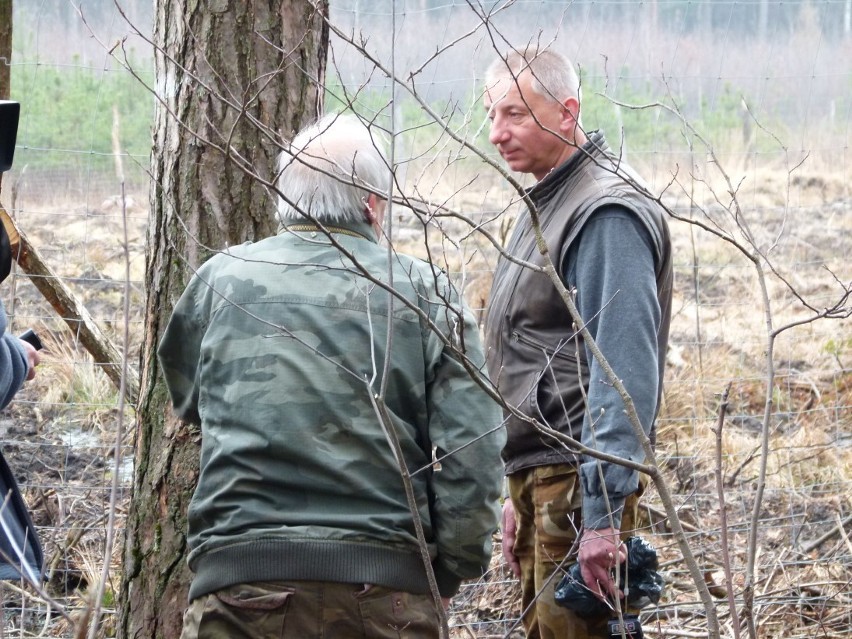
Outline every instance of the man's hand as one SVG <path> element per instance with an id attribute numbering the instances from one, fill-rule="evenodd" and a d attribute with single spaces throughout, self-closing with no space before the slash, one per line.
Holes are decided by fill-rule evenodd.
<path id="1" fill-rule="evenodd" d="M 578 557 L 582 578 L 593 594 L 605 601 L 607 593 L 614 598 L 621 594 L 612 578 L 612 571 L 616 565 L 626 561 L 627 555 L 625 546 L 620 540 L 620 531 L 612 528 L 606 528 L 597 530 L 585 530 L 580 540 Z"/>
<path id="2" fill-rule="evenodd" d="M 509 566 L 516 577 L 521 577 L 520 563 L 514 553 L 514 546 L 516 538 L 516 523 L 514 506 L 510 499 L 506 499 L 503 506 L 501 527 L 502 529 L 502 543 L 501 543 L 503 559 Z"/>
<path id="3" fill-rule="evenodd" d="M 35 368 L 40 362 L 40 355 L 38 350 L 33 345 L 26 341 L 22 340 L 20 341 L 23 346 L 27 357 L 28 365 L 28 371 L 26 380 L 32 380 L 35 376 L 36 373 Z"/>

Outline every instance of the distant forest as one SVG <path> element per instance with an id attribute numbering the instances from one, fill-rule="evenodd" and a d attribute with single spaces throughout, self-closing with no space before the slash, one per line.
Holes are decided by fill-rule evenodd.
<path id="1" fill-rule="evenodd" d="M 367 16 L 388 14 L 395 3 L 397 13 L 438 12 L 459 8 L 482 7 L 485 11 L 518 10 L 535 13 L 540 19 L 557 20 L 567 11 L 576 19 L 606 23 L 629 23 L 652 15 L 660 27 L 679 32 L 710 31 L 724 31 L 746 37 L 762 37 L 794 31 L 805 7 L 811 7 L 816 13 L 822 33 L 827 37 L 852 37 L 852 0 L 585 0 L 488 0 L 482 1 L 450 0 L 344 0 L 331 0 L 332 10 L 355 12 Z"/>
<path id="2" fill-rule="evenodd" d="M 760 151 L 775 148 L 776 140 L 753 121 L 799 148 L 844 150 L 852 116 L 852 0 L 392 0 L 330 0 L 330 20 L 388 68 L 394 59 L 398 82 L 393 84 L 366 59 L 359 47 L 333 35 L 326 83 L 328 108 L 352 107 L 368 115 L 393 112 L 414 132 L 429 120 L 401 82 L 438 112 L 472 115 L 465 127 L 487 149 L 487 140 L 482 139 L 481 77 L 496 52 L 537 43 L 567 54 L 578 67 L 583 84 L 585 124 L 605 130 L 615 140 L 628 130 L 632 151 L 654 153 L 681 147 L 681 128 L 677 120 L 661 110 L 620 108 L 617 103 L 643 105 L 661 102 L 675 105 L 703 134 L 730 147 Z M 113 125 L 121 123 L 121 147 L 143 164 L 149 151 L 155 98 L 118 61 L 124 53 L 136 73 L 151 88 L 155 83 L 150 37 L 156 0 L 14 0 L 12 96 L 24 106 L 19 138 L 20 162 L 32 167 L 110 167 Z"/>
<path id="3" fill-rule="evenodd" d="M 513 0 L 330 0 L 332 17 L 347 14 L 356 15 L 358 24 L 369 25 L 375 20 L 382 22 L 394 9 L 398 16 L 417 18 L 419 13 L 441 20 L 441 14 L 480 11 L 497 14 L 522 13 L 544 26 L 566 21 L 579 24 L 626 25 L 650 22 L 659 28 L 679 34 L 716 32 L 743 38 L 778 38 L 796 31 L 805 15 L 812 15 L 822 35 L 829 40 L 852 39 L 852 0 Z M 84 18 L 95 31 L 120 28 L 123 20 L 116 8 L 116 3 L 130 21 L 146 35 L 150 34 L 155 0 L 97 0 L 36 2 L 31 0 L 14 0 L 15 26 L 28 45 L 36 45 L 47 58 L 75 53 L 87 60 L 89 54 L 99 54 L 75 5 L 80 5 Z M 39 43 L 39 31 L 49 34 L 60 33 L 64 36 L 58 40 L 46 38 Z M 30 54 L 32 47 L 27 46 L 19 53 Z M 55 51 L 51 44 L 62 44 Z"/>

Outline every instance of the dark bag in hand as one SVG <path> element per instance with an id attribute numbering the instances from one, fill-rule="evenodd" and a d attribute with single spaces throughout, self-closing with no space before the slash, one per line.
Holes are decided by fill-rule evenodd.
<path id="1" fill-rule="evenodd" d="M 641 538 L 636 536 L 628 538 L 625 542 L 627 553 L 627 561 L 621 565 L 619 572 L 620 579 L 618 586 L 620 591 L 625 592 L 625 583 L 627 587 L 623 601 L 626 607 L 636 610 L 651 604 L 658 603 L 664 588 L 664 580 L 657 571 L 659 567 L 656 551 L 650 544 Z M 591 592 L 582 579 L 579 563 L 574 563 L 556 586 L 554 594 L 556 602 L 583 617 L 600 616 L 610 614 L 614 607 L 606 604 Z"/>

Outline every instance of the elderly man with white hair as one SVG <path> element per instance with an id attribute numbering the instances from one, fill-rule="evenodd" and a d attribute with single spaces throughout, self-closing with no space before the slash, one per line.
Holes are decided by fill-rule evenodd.
<path id="1" fill-rule="evenodd" d="M 279 191 L 279 235 L 218 254 L 199 269 L 176 306 L 158 352 L 177 415 L 202 427 L 200 478 L 189 508 L 189 564 L 194 573 L 183 638 L 437 637 L 441 615 L 430 590 L 430 571 L 445 605 L 463 580 L 479 577 L 487 566 L 498 518 L 504 436 L 499 408 L 481 386 L 484 358 L 476 324 L 449 281 L 428 263 L 395 253 L 390 266 L 387 249 L 378 245 L 390 172 L 377 137 L 354 116 L 328 116 L 299 133 L 282 157 Z M 410 509 L 400 465 L 405 464 L 418 522 Z M 415 523 L 422 527 L 431 569 L 427 570 Z M 398 458 L 387 431 L 398 439 Z"/>

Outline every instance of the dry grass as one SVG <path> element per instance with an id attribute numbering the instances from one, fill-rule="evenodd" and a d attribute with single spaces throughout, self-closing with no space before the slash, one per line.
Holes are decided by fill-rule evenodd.
<path id="1" fill-rule="evenodd" d="M 714 482 L 715 428 L 721 394 L 730 383 L 729 406 L 722 441 L 722 465 L 735 587 L 741 589 L 759 460 L 760 425 L 766 400 L 765 318 L 760 307 L 753 266 L 729 246 L 682 223 L 672 223 L 677 260 L 676 297 L 666 391 L 659 421 L 657 455 L 676 496 L 682 519 L 696 530 L 690 542 L 712 584 L 723 585 L 719 540 L 721 508 Z M 777 342 L 766 494 L 759 516 L 757 604 L 761 638 L 843 637 L 852 632 L 852 603 L 849 599 L 850 526 L 838 527 L 852 509 L 852 369 L 850 322 L 825 320 L 781 334 Z M 15 292 L 15 330 L 34 324 L 48 345 L 37 379 L 25 389 L 7 414 L 4 451 L 25 481 L 27 497 L 42 533 L 50 571 L 47 591 L 73 611 L 82 611 L 100 576 L 117 412 L 117 392 L 23 277 Z M 758 241 L 769 247 L 780 272 L 819 308 L 836 294 L 837 285 L 824 263 L 848 281 L 848 256 L 852 250 L 852 208 L 846 176 L 790 180 L 773 174 L 756 186 L 744 182 L 743 193 L 750 188 L 749 214 Z M 58 205 L 26 223 L 38 247 L 113 336 L 120 334 L 124 250 L 120 243 L 121 219 L 113 213 L 84 211 L 57 233 Z M 498 543 L 490 571 L 481 583 L 465 585 L 452 610 L 453 637 L 504 637 L 516 623 L 520 607 L 516 584 L 501 564 Z M 463 284 L 466 298 L 475 309 L 484 309 L 497 252 L 460 222 L 440 217 L 429 230 L 429 253 Z M 664 636 L 666 630 L 702 631 L 702 612 L 675 544 L 658 514 L 651 514 L 645 533 L 660 550 L 668 583 L 666 598 L 646 619 L 647 636 Z M 441 195 L 504 241 L 508 230 L 491 216 L 505 208 L 512 196 L 482 182 L 486 190 Z M 139 344 L 145 214 L 137 211 L 131 222 L 130 256 L 133 275 L 133 353 Z M 46 616 L 46 605 L 27 597 L 28 615 L 14 617 L 6 627 L 26 628 L 40 636 L 70 636 L 71 625 Z M 401 251 L 425 255 L 422 227 L 400 210 L 395 234 Z M 771 288 L 775 325 L 803 317 L 801 305 L 776 279 Z M 109 609 L 121 566 L 118 544 L 104 606 Z M 657 512 L 661 507 L 652 489 L 645 500 Z M 718 600 L 723 622 L 730 623 L 726 603 Z M 684 204 L 671 192 L 671 207 L 682 212 Z M 112 620 L 107 613 L 103 636 L 109 636 Z M 817 540 L 833 528 L 836 534 L 817 545 Z M 7 602 L 21 595 L 6 591 Z"/>

